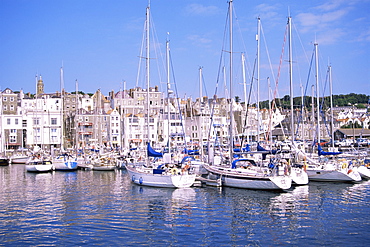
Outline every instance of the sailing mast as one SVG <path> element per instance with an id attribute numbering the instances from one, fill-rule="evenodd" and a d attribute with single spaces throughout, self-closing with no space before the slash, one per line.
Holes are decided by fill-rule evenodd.
<path id="1" fill-rule="evenodd" d="M 202 75 L 203 68 L 201 67 L 199 67 L 199 81 L 200 87 L 199 94 L 199 98 L 200 116 L 200 122 L 199 127 L 200 131 L 198 147 L 200 152 L 201 160 L 203 160 L 203 123 L 203 107 L 202 102 L 203 104 L 202 89 L 202 83 L 203 73 Z"/>
<path id="2" fill-rule="evenodd" d="M 147 110 L 147 120 L 146 118 L 147 124 L 147 143 L 150 143 L 150 139 L 149 116 L 150 112 L 149 105 L 150 100 L 149 100 L 150 80 L 150 1 L 146 9 L 146 79 L 147 93 L 146 98 Z"/>
<path id="3" fill-rule="evenodd" d="M 332 94 L 333 96 L 332 79 L 332 72 L 330 64 L 328 68 L 329 72 L 329 76 L 330 92 L 330 105 L 331 123 L 331 136 L 332 148 L 334 149 L 334 126 L 333 119 L 334 121 L 333 112 L 333 99 Z"/>
<path id="4" fill-rule="evenodd" d="M 168 152 L 171 153 L 170 150 L 171 145 L 170 144 L 170 106 L 170 66 L 169 47 L 169 39 L 167 39 L 166 44 L 166 52 L 167 78 L 167 116 L 168 122 L 167 120 L 168 134 L 168 141 L 167 145 L 168 149 Z"/>
<path id="5" fill-rule="evenodd" d="M 311 114 L 311 120 L 312 118 L 311 123 L 312 127 L 316 126 L 315 125 L 315 112 L 314 95 L 314 87 L 316 86 L 312 85 L 311 88 L 311 103 L 312 107 Z M 311 128 L 312 132 L 311 130 L 311 136 L 310 140 L 311 138 L 314 142 L 314 128 Z"/>
<path id="6" fill-rule="evenodd" d="M 61 130 L 60 137 L 61 135 L 60 148 L 62 150 L 64 150 L 64 77 L 63 64 L 62 67 L 60 69 L 60 81 L 61 99 L 61 107 L 62 105 L 60 112 L 61 112 L 60 116 L 61 122 Z"/>
<path id="7" fill-rule="evenodd" d="M 271 88 L 270 83 L 270 79 L 271 78 L 267 77 L 268 87 L 268 94 L 269 110 L 269 136 L 270 146 L 270 150 L 272 150 L 272 114 L 273 116 L 272 111 L 272 101 L 270 97 L 271 97 L 270 86 Z"/>
<path id="8" fill-rule="evenodd" d="M 37 146 L 38 140 L 38 128 L 40 119 L 39 121 L 38 116 L 38 86 L 37 88 L 38 80 L 38 76 L 37 73 L 35 77 L 36 89 L 36 100 L 35 109 L 36 115 L 34 123 L 35 127 L 34 125 L 34 140 L 35 146 Z"/>
<path id="9" fill-rule="evenodd" d="M 75 116 L 75 145 L 76 155 L 78 155 L 78 151 L 79 137 L 78 130 L 79 132 L 78 121 L 78 114 L 79 110 L 78 105 L 78 83 L 77 78 L 75 82 L 76 93 L 75 97 L 76 99 Z M 81 143 L 82 145 L 83 141 L 83 139 Z"/>
<path id="10" fill-rule="evenodd" d="M 244 99 L 245 110 L 247 111 L 248 107 L 247 106 L 247 85 L 245 69 L 245 55 L 246 54 L 242 53 L 242 69 L 243 83 Z M 247 138 L 247 142 L 249 142 L 249 130 L 246 130 Z M 243 127 L 246 128 L 244 127 L 249 126 L 246 120 L 246 126 Z M 248 114 L 248 112 L 245 113 Z"/>
<path id="11" fill-rule="evenodd" d="M 315 41 L 314 48 L 315 46 L 315 62 L 316 80 L 316 90 L 317 112 L 316 110 L 317 116 L 317 141 L 319 145 L 321 137 L 320 128 L 320 118 L 319 120 L 320 115 L 320 111 L 319 94 L 319 88 L 318 71 L 318 45 Z"/>
<path id="12" fill-rule="evenodd" d="M 229 25 L 230 51 L 230 99 L 230 128 L 229 133 L 230 139 L 229 143 L 230 147 L 230 162 L 232 162 L 233 158 L 233 146 L 234 148 L 233 141 L 233 102 L 232 98 L 233 88 L 233 82 L 232 84 L 233 75 L 232 71 L 233 65 L 233 30 L 232 25 L 233 27 L 232 18 L 233 17 L 232 10 L 232 0 L 230 0 L 229 3 Z"/>
<path id="13" fill-rule="evenodd" d="M 261 26 L 260 19 L 258 16 L 257 29 L 257 33 L 256 37 L 257 43 L 257 105 L 256 103 L 257 109 L 257 144 L 260 140 L 260 109 L 259 104 L 260 100 L 259 96 L 260 84 L 260 32 Z"/>
<path id="14" fill-rule="evenodd" d="M 289 71 L 290 89 L 290 103 L 291 119 L 291 123 L 290 129 L 291 127 L 291 132 L 292 144 L 294 144 L 295 137 L 294 128 L 294 112 L 293 89 L 293 78 L 292 74 L 293 70 L 292 65 L 292 30 L 291 17 L 288 17 L 289 36 Z"/>

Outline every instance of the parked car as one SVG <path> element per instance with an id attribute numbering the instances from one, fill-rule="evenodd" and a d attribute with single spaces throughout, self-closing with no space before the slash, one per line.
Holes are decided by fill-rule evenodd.
<path id="1" fill-rule="evenodd" d="M 370 140 L 369 140 L 365 138 L 360 138 L 356 140 L 356 144 L 358 145 L 355 145 L 361 147 L 365 147 L 369 146 L 370 142 Z"/>
<path id="2" fill-rule="evenodd" d="M 323 146 L 326 147 L 332 147 L 333 145 L 332 144 L 332 140 L 330 140 L 330 141 L 324 144 Z M 339 141 L 338 140 L 334 140 L 334 147 L 338 147 L 338 145 Z"/>
<path id="3" fill-rule="evenodd" d="M 349 147 L 353 145 L 353 140 L 349 139 L 344 139 L 337 141 L 336 145 L 339 147 Z"/>

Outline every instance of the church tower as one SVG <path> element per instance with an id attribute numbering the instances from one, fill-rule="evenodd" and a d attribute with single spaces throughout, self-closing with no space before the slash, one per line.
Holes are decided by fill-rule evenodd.
<path id="1" fill-rule="evenodd" d="M 41 75 L 37 83 L 37 95 L 40 95 L 44 94 L 44 85 Z"/>

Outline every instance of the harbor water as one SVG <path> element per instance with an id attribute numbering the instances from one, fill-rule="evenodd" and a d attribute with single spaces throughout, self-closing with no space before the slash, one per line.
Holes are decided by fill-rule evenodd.
<path id="1" fill-rule="evenodd" d="M 370 242 L 370 181 L 363 181 L 357 184 L 343 183 L 326 183 L 312 182 L 308 185 L 295 187 L 286 192 L 274 192 L 212 187 L 194 187 L 183 189 L 172 189 L 143 187 L 132 184 L 125 170 L 107 171 L 95 171 L 53 172 L 41 174 L 27 173 L 23 164 L 0 167 L 0 246 L 89 246 L 93 245 L 112 246 L 285 246 L 367 246 Z"/>

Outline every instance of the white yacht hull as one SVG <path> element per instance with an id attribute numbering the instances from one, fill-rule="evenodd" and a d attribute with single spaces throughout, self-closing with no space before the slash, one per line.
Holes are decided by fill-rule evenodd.
<path id="1" fill-rule="evenodd" d="M 53 165 L 51 164 L 35 164 L 37 165 L 31 164 L 29 164 L 25 166 L 26 171 L 31 172 L 48 172 L 53 170 Z"/>
<path id="2" fill-rule="evenodd" d="M 57 170 L 67 171 L 70 170 L 77 170 L 78 166 L 78 164 L 76 160 L 65 160 L 62 158 L 60 159 L 54 159 L 53 161 L 54 169 Z"/>
<path id="3" fill-rule="evenodd" d="M 222 180 L 222 185 L 230 187 L 249 189 L 270 190 L 286 190 L 291 188 L 292 181 L 290 177 L 285 175 L 273 176 L 264 176 L 263 174 L 254 172 L 253 170 L 249 171 L 246 169 L 234 169 L 214 166 L 205 165 L 204 168 L 209 172 L 216 175 L 220 176 Z"/>
<path id="4" fill-rule="evenodd" d="M 360 174 L 361 178 L 369 180 L 370 178 L 370 169 L 364 166 L 359 166 L 357 169 L 358 173 Z"/>
<path id="5" fill-rule="evenodd" d="M 12 157 L 11 159 L 11 163 L 14 164 L 26 164 L 29 159 L 29 156 L 21 156 L 17 157 Z"/>
<path id="6" fill-rule="evenodd" d="M 140 185 L 156 187 L 180 188 L 184 188 L 192 186 L 194 184 L 196 175 L 194 174 L 181 174 L 173 173 L 175 174 L 170 173 L 154 174 L 153 169 L 149 169 L 146 171 L 137 169 L 128 165 L 126 168 L 129 175 L 133 183 Z"/>
<path id="7" fill-rule="evenodd" d="M 114 165 L 93 165 L 92 168 L 92 170 L 99 171 L 111 171 L 115 170 L 116 166 Z"/>
<path id="8" fill-rule="evenodd" d="M 291 170 L 290 175 L 291 178 L 293 183 L 299 185 L 305 185 L 309 183 L 309 178 L 307 173 L 304 169 L 300 168 L 294 168 L 294 166 Z"/>
<path id="9" fill-rule="evenodd" d="M 308 176 L 310 181 L 318 181 L 339 182 L 357 182 L 361 181 L 361 177 L 357 169 L 350 169 L 346 170 L 346 169 L 341 170 L 331 169 L 326 169 L 322 168 L 318 166 L 314 168 L 308 168 L 307 171 Z"/>

